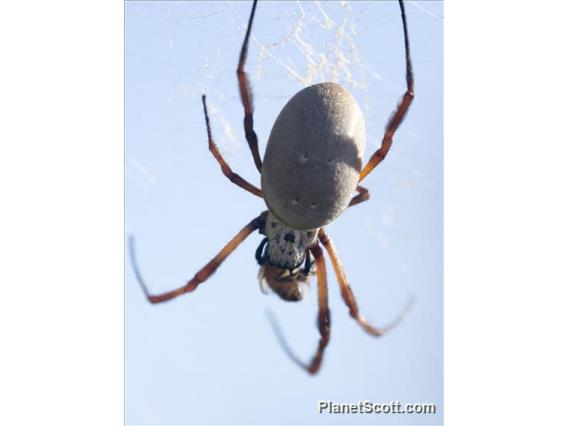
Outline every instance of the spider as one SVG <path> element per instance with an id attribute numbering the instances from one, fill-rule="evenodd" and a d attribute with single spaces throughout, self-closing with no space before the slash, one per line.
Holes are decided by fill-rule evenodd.
<path id="1" fill-rule="evenodd" d="M 348 91 L 336 83 L 327 82 L 310 86 L 300 91 L 289 100 L 277 118 L 271 132 L 263 161 L 259 156 L 258 139 L 253 124 L 253 102 L 250 83 L 245 69 L 249 41 L 258 2 L 254 0 L 238 62 L 237 74 L 240 97 L 244 110 L 244 132 L 256 167 L 261 175 L 261 190 L 234 172 L 224 159 L 213 139 L 205 94 L 202 99 L 209 149 L 226 177 L 236 185 L 254 195 L 263 198 L 268 208 L 239 231 L 221 250 L 183 286 L 161 294 L 151 294 L 141 275 L 136 261 L 133 236 L 129 236 L 130 256 L 136 277 L 148 301 L 153 304 L 161 303 L 193 291 L 213 274 L 225 259 L 255 230 L 264 236 L 254 255 L 260 267 L 259 278 L 284 300 L 297 301 L 302 299 L 302 286 L 314 272 L 317 277 L 318 305 L 317 321 L 320 337 L 316 351 L 309 364 L 305 364 L 294 356 L 278 333 L 280 341 L 288 355 L 310 374 L 316 374 L 321 366 L 325 350 L 330 338 L 330 316 L 326 266 L 322 246 L 327 252 L 339 284 L 342 298 L 349 309 L 350 316 L 370 335 L 379 337 L 401 321 L 403 314 L 387 326 L 380 328 L 373 326 L 361 315 L 355 298 L 334 245 L 324 226 L 336 219 L 345 209 L 370 199 L 370 191 L 359 184 L 374 168 L 384 160 L 392 144 L 394 134 L 403 120 L 414 98 L 414 83 L 404 2 L 399 0 L 404 36 L 406 71 L 406 91 L 387 123 L 381 145 L 364 166 L 362 161 L 365 145 L 365 127 L 363 115 L 356 101 Z"/>

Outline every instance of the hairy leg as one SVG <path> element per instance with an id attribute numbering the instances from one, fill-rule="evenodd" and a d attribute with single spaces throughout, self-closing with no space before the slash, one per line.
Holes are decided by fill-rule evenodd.
<path id="1" fill-rule="evenodd" d="M 320 246 L 316 245 L 311 248 L 311 251 L 314 256 L 316 264 L 316 269 L 318 288 L 318 314 L 317 321 L 320 338 L 316 352 L 306 369 L 311 374 L 316 374 L 320 369 L 325 349 L 329 342 L 330 338 L 330 330 L 331 326 L 330 317 L 330 313 L 328 305 L 328 295 L 327 276 L 324 256 Z"/>
<path id="2" fill-rule="evenodd" d="M 244 126 L 245 134 L 255 165 L 260 173 L 262 164 L 259 153 L 258 146 L 258 139 L 253 126 L 253 99 L 249 81 L 245 66 L 248 53 L 248 45 L 256 8 L 258 0 L 254 0 L 244 40 L 241 49 L 237 71 L 237 75 L 241 100 L 244 110 L 245 115 L 244 120 Z"/>
<path id="3" fill-rule="evenodd" d="M 258 188 L 250 183 L 239 175 L 233 172 L 229 165 L 227 164 L 214 141 L 212 135 L 206 101 L 206 96 L 202 95 L 202 101 L 203 107 L 207 130 L 209 149 L 219 164 L 224 175 L 232 182 L 238 186 L 255 195 L 262 198 L 262 191 Z"/>
<path id="4" fill-rule="evenodd" d="M 405 309 L 401 315 L 392 322 L 386 326 L 381 328 L 372 325 L 361 315 L 353 292 L 347 280 L 345 272 L 335 248 L 334 244 L 323 228 L 319 232 L 318 236 L 320 241 L 324 246 L 327 251 L 339 283 L 342 298 L 349 309 L 350 314 L 365 331 L 371 335 L 377 337 L 381 336 L 400 323 L 410 308 L 411 304 Z"/>
<path id="5" fill-rule="evenodd" d="M 358 185 L 356 188 L 358 195 L 354 196 L 351 200 L 348 206 L 349 207 L 353 206 L 368 200 L 370 197 L 370 193 L 368 189 L 364 187 Z"/>
<path id="6" fill-rule="evenodd" d="M 149 292 L 148 288 L 143 279 L 136 261 L 133 236 L 129 236 L 129 247 L 132 266 L 137 279 L 146 297 L 150 303 L 155 304 L 165 302 L 184 294 L 194 291 L 200 284 L 208 279 L 217 269 L 226 258 L 255 230 L 263 227 L 264 223 L 264 218 L 262 214 L 250 222 L 230 241 L 221 250 L 217 255 L 195 274 L 196 275 L 183 286 L 173 290 L 160 294 L 154 295 Z"/>
<path id="7" fill-rule="evenodd" d="M 390 149 L 392 144 L 394 134 L 402 122 L 411 104 L 414 97 L 414 79 L 410 54 L 408 31 L 406 20 L 405 8 L 402 0 L 399 1 L 403 26 L 405 47 L 406 75 L 406 80 L 407 88 L 400 102 L 389 120 L 385 129 L 385 133 L 382 140 L 381 146 L 371 157 L 369 161 L 361 171 L 359 181 L 361 182 L 378 164 L 384 160 Z"/>
<path id="8" fill-rule="evenodd" d="M 314 375 L 319 371 L 322 362 L 325 349 L 329 342 L 330 336 L 330 313 L 328 305 L 328 294 L 326 270 L 325 262 L 322 251 L 319 245 L 315 245 L 309 249 L 314 256 L 316 264 L 316 268 L 318 291 L 318 312 L 317 321 L 320 337 L 316 351 L 310 363 L 306 364 L 301 360 L 297 356 L 290 348 L 284 336 L 278 323 L 272 314 L 269 314 L 268 318 L 279 342 L 285 352 L 290 358 L 294 362 L 310 374 Z"/>

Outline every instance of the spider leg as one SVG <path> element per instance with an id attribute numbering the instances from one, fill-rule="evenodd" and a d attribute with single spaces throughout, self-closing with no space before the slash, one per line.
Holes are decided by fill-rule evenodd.
<path id="1" fill-rule="evenodd" d="M 262 227 L 265 221 L 262 214 L 250 222 L 231 240 L 224 246 L 218 254 L 196 273 L 194 277 L 183 286 L 173 290 L 160 294 L 154 295 L 149 292 L 148 288 L 143 279 L 136 260 L 133 235 L 129 236 L 129 250 L 133 269 L 137 279 L 146 297 L 150 303 L 155 304 L 168 301 L 181 295 L 187 293 L 194 291 L 200 284 L 208 279 L 216 270 L 225 259 L 242 243 L 253 231 Z"/>
<path id="2" fill-rule="evenodd" d="M 364 187 L 357 185 L 356 190 L 359 194 L 353 197 L 350 202 L 348 206 L 349 207 L 353 206 L 368 200 L 370 197 L 370 193 L 368 189 Z"/>
<path id="3" fill-rule="evenodd" d="M 286 354 L 290 357 L 292 361 L 312 375 L 316 374 L 320 369 L 325 349 L 329 342 L 330 338 L 330 311 L 328 305 L 328 294 L 327 279 L 325 261 L 321 248 L 317 243 L 309 249 L 314 256 L 316 264 L 316 270 L 318 286 L 318 310 L 317 323 L 320 336 L 316 352 L 309 364 L 306 364 L 300 360 L 290 348 L 275 318 L 270 313 L 268 319 L 270 320 L 272 327 L 279 342 Z"/>
<path id="4" fill-rule="evenodd" d="M 360 314 L 354 294 L 348 282 L 342 265 L 332 241 L 323 228 L 318 233 L 319 239 L 327 251 L 339 283 L 342 297 L 349 309 L 351 317 L 355 319 L 360 326 L 369 334 L 376 337 L 380 337 L 400 323 L 409 311 L 414 301 L 411 299 L 404 310 L 396 319 L 386 326 L 379 328 L 372 325 Z"/>
<path id="5" fill-rule="evenodd" d="M 392 144 L 394 134 L 403 120 L 411 104 L 414 97 L 414 79 L 410 54 L 408 30 L 404 5 L 402 0 L 399 0 L 404 33 L 406 69 L 406 80 L 407 88 L 400 102 L 388 121 L 382 141 L 381 146 L 371 157 L 369 161 L 365 166 L 360 173 L 359 181 L 361 181 L 385 158 Z"/>
<path id="6" fill-rule="evenodd" d="M 237 73 L 240 95 L 245 114 L 244 121 L 244 125 L 245 135 L 257 169 L 261 172 L 262 162 L 259 154 L 258 145 L 258 139 L 253 127 L 253 98 L 247 73 L 245 67 L 248 51 L 248 45 L 257 4 L 257 0 L 254 0 L 247 27 L 245 38 L 241 48 L 238 66 L 236 71 Z"/>
<path id="7" fill-rule="evenodd" d="M 267 311 L 266 314 L 275 335 L 279 343 L 283 349 L 286 354 L 292 361 L 303 369 L 307 369 L 307 367 L 297 356 L 291 349 L 289 345 L 275 316 L 271 311 Z"/>
<path id="8" fill-rule="evenodd" d="M 206 101 L 206 96 L 202 94 L 202 101 L 207 131 L 209 149 L 219 164 L 224 175 L 232 182 L 238 186 L 255 195 L 262 198 L 262 191 L 258 188 L 250 183 L 232 170 L 223 157 L 213 139 L 210 124 Z"/>
<path id="9" fill-rule="evenodd" d="M 330 316 L 330 311 L 328 305 L 328 292 L 326 266 L 324 257 L 320 246 L 317 244 L 310 248 L 315 259 L 318 288 L 318 314 L 317 321 L 320 338 L 316 352 L 306 370 L 312 375 L 317 373 L 321 366 L 325 349 L 329 342 L 331 325 Z"/>

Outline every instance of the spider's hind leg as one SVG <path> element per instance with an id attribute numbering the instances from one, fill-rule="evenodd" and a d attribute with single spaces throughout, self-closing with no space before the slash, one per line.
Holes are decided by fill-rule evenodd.
<path id="1" fill-rule="evenodd" d="M 244 110 L 245 115 L 244 120 L 244 126 L 245 134 L 255 165 L 259 172 L 261 171 L 262 163 L 259 153 L 258 146 L 258 139 L 253 126 L 253 114 L 254 108 L 251 87 L 245 67 L 248 51 L 248 45 L 256 8 L 258 0 L 254 0 L 249 19 L 244 41 L 240 53 L 238 66 L 236 71 L 237 75 L 241 100 Z"/>
<path id="2" fill-rule="evenodd" d="M 213 139 L 210 124 L 206 100 L 206 96 L 202 94 L 202 100 L 203 108 L 206 124 L 208 139 L 209 149 L 219 164 L 224 175 L 232 182 L 236 185 L 257 196 L 262 198 L 262 191 L 258 188 L 247 181 L 238 174 L 234 172 L 224 159 Z"/>
<path id="3" fill-rule="evenodd" d="M 359 185 L 355 188 L 358 193 L 358 194 L 352 198 L 348 206 L 349 207 L 353 206 L 368 200 L 370 197 L 370 193 L 368 189 Z"/>
<path id="4" fill-rule="evenodd" d="M 373 154 L 368 162 L 361 171 L 359 181 L 361 182 L 379 163 L 383 161 L 390 149 L 392 144 L 394 135 L 407 113 L 414 98 L 414 78 L 410 53 L 408 30 L 407 26 L 405 9 L 403 1 L 399 0 L 399 4 L 400 8 L 404 34 L 406 70 L 406 83 L 407 87 L 402 99 L 394 111 L 386 126 L 385 131 L 380 148 Z"/>

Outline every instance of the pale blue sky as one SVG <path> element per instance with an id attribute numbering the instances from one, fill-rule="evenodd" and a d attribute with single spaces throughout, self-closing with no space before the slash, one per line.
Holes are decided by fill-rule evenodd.
<path id="1" fill-rule="evenodd" d="M 266 318 L 267 309 L 276 314 L 293 349 L 303 360 L 311 357 L 317 343 L 315 282 L 305 300 L 297 305 L 260 293 L 254 252 L 261 238 L 254 233 L 198 291 L 169 303 L 152 307 L 145 301 L 128 264 L 126 270 L 126 420 L 127 424 L 440 424 L 442 419 L 442 116 L 443 81 L 442 48 L 443 7 L 441 2 L 408 2 L 407 11 L 416 81 L 416 101 L 397 135 L 388 159 L 364 181 L 372 194 L 371 200 L 344 213 L 326 229 L 334 240 L 363 314 L 379 326 L 394 318 L 412 294 L 417 299 L 414 309 L 401 325 L 382 339 L 372 339 L 349 317 L 328 261 L 332 336 L 320 374 L 312 378 L 290 361 L 279 347 Z M 232 185 L 221 173 L 207 148 L 205 128 L 199 97 L 203 91 L 209 96 L 213 134 L 232 168 L 253 183 L 260 184 L 242 130 L 242 112 L 234 73 L 250 2 L 126 2 L 126 84 L 126 231 L 135 233 L 140 268 L 155 293 L 181 285 L 215 254 L 241 227 L 265 208 L 261 200 Z M 378 146 L 385 122 L 404 89 L 403 39 L 398 4 L 389 2 L 352 2 L 350 11 L 339 2 L 312 3 L 262 2 L 258 5 L 248 66 L 255 96 L 255 123 L 262 155 L 272 123 L 285 102 L 304 85 L 333 79 L 350 90 L 361 105 L 367 121 L 367 158 Z M 373 401 L 434 402 L 439 410 L 437 416 L 385 415 L 317 415 L 316 410 L 320 398 L 341 402 Z"/>

